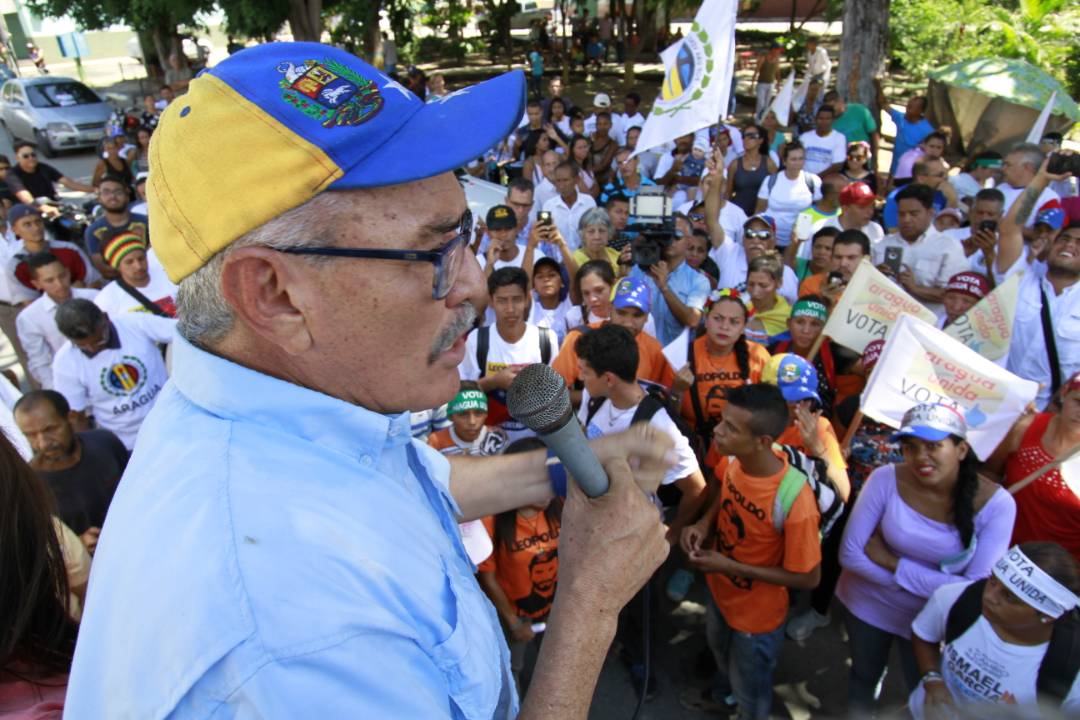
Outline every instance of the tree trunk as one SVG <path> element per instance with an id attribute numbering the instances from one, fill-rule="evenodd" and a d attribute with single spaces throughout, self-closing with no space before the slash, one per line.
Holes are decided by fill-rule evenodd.
<path id="1" fill-rule="evenodd" d="M 879 117 L 874 79 L 882 75 L 886 68 L 890 0 L 860 0 L 856 2 L 846 2 L 844 6 L 840 61 L 837 76 L 836 90 L 849 102 L 857 102 L 867 106 L 874 117 Z"/>
<path id="2" fill-rule="evenodd" d="M 289 22 L 294 40 L 303 41 L 319 42 L 322 34 L 322 0 L 289 0 Z"/>

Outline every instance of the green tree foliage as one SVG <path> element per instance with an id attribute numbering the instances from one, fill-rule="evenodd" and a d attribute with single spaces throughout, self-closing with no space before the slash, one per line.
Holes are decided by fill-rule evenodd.
<path id="1" fill-rule="evenodd" d="M 915 77 L 924 76 L 928 71 L 958 61 L 990 56 L 1025 59 L 1068 83 L 1067 58 L 1076 53 L 1080 35 L 1080 5 L 1070 0 L 892 0 L 891 45 L 894 62 Z M 1074 95 L 1077 82 L 1074 72 L 1072 79 Z"/>

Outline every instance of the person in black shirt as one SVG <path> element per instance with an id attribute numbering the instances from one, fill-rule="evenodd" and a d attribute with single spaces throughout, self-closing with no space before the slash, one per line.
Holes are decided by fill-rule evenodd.
<path id="1" fill-rule="evenodd" d="M 6 155 L 0 154 L 0 202 L 2 202 L 5 209 L 9 208 L 17 202 L 8 185 L 7 180 L 7 175 L 11 168 L 11 164 Z"/>
<path id="2" fill-rule="evenodd" d="M 69 178 L 49 164 L 38 162 L 35 146 L 31 143 L 23 141 L 15 143 L 14 148 L 17 164 L 8 171 L 6 181 L 11 192 L 19 202 L 33 205 L 37 197 L 47 197 L 57 200 L 59 196 L 55 186 L 57 182 L 69 189 L 89 193 L 94 191 L 94 187 Z M 42 206 L 41 211 L 47 215 L 55 215 L 59 213 L 59 209 L 51 206 Z"/>
<path id="3" fill-rule="evenodd" d="M 128 461 L 129 453 L 116 435 L 106 430 L 92 430 L 76 433 L 68 419 L 70 408 L 64 396 L 53 390 L 36 390 L 26 394 L 14 405 L 15 422 L 28 440 L 34 453 L 30 465 L 40 475 L 55 496 L 57 516 L 79 536 L 89 551 L 93 552 L 110 503 Z"/>

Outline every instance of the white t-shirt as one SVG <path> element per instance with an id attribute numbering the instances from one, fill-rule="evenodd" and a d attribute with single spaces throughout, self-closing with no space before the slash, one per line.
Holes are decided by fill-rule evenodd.
<path id="1" fill-rule="evenodd" d="M 543 307 L 534 292 L 533 302 L 528 320 L 539 327 L 554 330 L 561 345 L 567 332 L 566 319 L 569 312 L 574 308 L 568 296 L 564 298 L 554 309 L 549 310 Z"/>
<path id="2" fill-rule="evenodd" d="M 804 145 L 806 158 L 804 168 L 806 172 L 820 174 L 831 165 L 845 162 L 847 146 L 846 137 L 840 132 L 833 130 L 826 136 L 819 136 L 815 129 L 802 134 L 799 138 L 800 142 Z"/>
<path id="3" fill-rule="evenodd" d="M 74 411 L 92 411 L 99 426 L 115 433 L 129 450 L 133 447 L 139 427 L 151 408 L 167 378 L 166 368 L 158 344 L 171 342 L 176 321 L 146 313 L 126 313 L 110 318 L 120 347 L 102 349 L 92 359 L 69 342 L 64 344 L 57 353 L 53 363 L 54 388 L 65 396 Z"/>
<path id="4" fill-rule="evenodd" d="M 767 200 L 766 214 L 772 216 L 777 223 L 776 240 L 777 247 L 786 247 L 791 241 L 792 231 L 797 215 L 811 206 L 813 202 L 822 198 L 821 191 L 822 182 L 818 176 L 804 171 L 794 180 L 789 179 L 784 171 L 779 171 L 770 192 L 769 185 L 771 176 L 764 179 L 758 193 L 758 198 Z M 812 194 L 806 178 L 814 189 Z"/>
<path id="5" fill-rule="evenodd" d="M 506 267 L 513 267 L 522 268 L 526 253 L 526 248 L 521 245 L 515 244 L 516 253 L 515 257 L 509 260 L 496 259 L 493 267 L 493 271 Z M 533 263 L 547 256 L 537 246 L 533 253 Z M 477 255 L 477 259 L 482 269 L 486 269 L 486 265 L 487 259 L 485 255 Z M 531 267 L 525 270 L 531 273 Z"/>
<path id="6" fill-rule="evenodd" d="M 556 333 L 549 329 L 541 329 L 531 323 L 526 323 L 525 332 L 517 342 L 510 343 L 503 339 L 495 325 L 489 326 L 489 344 L 484 375 L 489 377 L 512 365 L 525 365 L 542 362 L 541 352 L 540 333 L 547 333 L 551 349 L 551 353 L 548 364 L 558 355 L 559 343 Z M 474 330 L 467 338 L 465 356 L 459 367 L 459 374 L 462 380 L 477 380 L 482 376 L 477 361 L 477 343 L 479 332 Z M 512 418 L 500 424 L 511 442 L 534 434 L 523 425 Z M 489 398 L 505 405 L 505 390 L 496 390 L 489 393 Z"/>
<path id="7" fill-rule="evenodd" d="M 628 430 L 638 405 L 625 409 L 617 409 L 609 400 L 605 400 L 597 410 L 592 419 L 587 422 L 589 399 L 588 391 L 584 390 L 577 418 L 586 428 L 586 435 L 590 440 Z M 661 409 L 655 413 L 649 422 L 650 425 L 668 434 L 674 441 L 677 460 L 665 475 L 662 484 L 670 484 L 688 476 L 700 469 L 695 455 L 688 442 L 665 410 Z"/>
<path id="8" fill-rule="evenodd" d="M 104 287 L 94 300 L 97 305 L 112 317 L 131 312 L 149 312 L 142 304 L 120 286 L 117 282 L 113 281 Z M 151 267 L 149 273 L 151 282 L 145 287 L 136 289 L 170 315 L 175 315 L 175 301 L 177 286 L 171 282 L 164 272 Z"/>
<path id="9" fill-rule="evenodd" d="M 1036 684 L 1039 667 L 1050 643 L 1031 646 L 1016 645 L 1006 642 L 999 637 L 985 617 L 980 616 L 966 632 L 943 648 L 941 671 L 948 689 L 958 709 L 974 713 L 976 706 L 988 704 L 1008 705 L 1011 718 L 1042 718 L 1036 704 Z M 927 642 L 942 642 L 945 637 L 949 610 L 969 583 L 954 583 L 941 586 L 934 592 L 912 624 L 913 632 Z M 1073 683 L 1062 707 L 1066 716 L 1080 711 L 1080 676 Z M 925 692 L 920 684 L 909 697 L 909 709 L 916 720 L 924 718 Z"/>
<path id="10" fill-rule="evenodd" d="M 884 239 L 885 235 L 884 229 L 876 222 L 872 220 L 859 229 L 868 237 L 871 248 Z M 812 235 L 817 233 L 820 230 L 828 227 L 835 228 L 843 232 L 844 230 L 840 222 L 839 216 L 818 220 L 812 227 Z M 799 249 L 798 257 L 808 259 L 812 258 L 812 242 L 805 242 Z"/>

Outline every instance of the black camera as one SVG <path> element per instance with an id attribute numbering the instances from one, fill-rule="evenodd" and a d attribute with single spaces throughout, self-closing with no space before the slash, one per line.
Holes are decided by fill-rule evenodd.
<path id="1" fill-rule="evenodd" d="M 664 258 L 664 251 L 673 241 L 675 234 L 675 222 L 670 200 L 660 187 L 646 186 L 630 199 L 630 209 L 631 221 L 626 228 L 627 234 L 633 234 L 631 241 L 632 263 L 646 271 Z"/>
<path id="2" fill-rule="evenodd" d="M 985 220 L 980 223 L 979 228 L 982 231 L 986 231 L 994 233 L 998 232 L 998 225 L 996 221 L 992 220 Z"/>
<path id="3" fill-rule="evenodd" d="M 1050 154 L 1047 170 L 1050 174 L 1070 174 L 1074 176 L 1080 177 L 1080 155 L 1072 154 L 1068 155 L 1057 153 Z"/>

